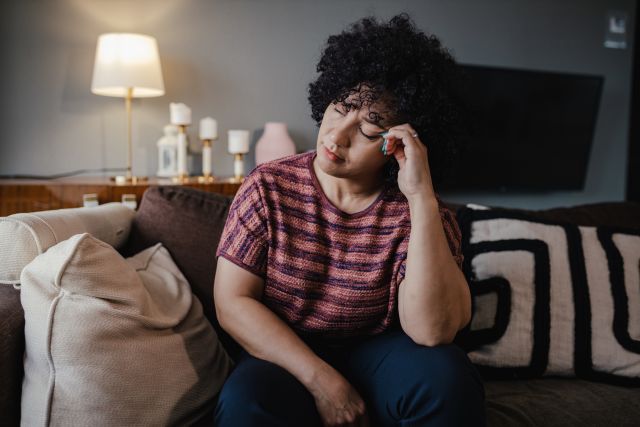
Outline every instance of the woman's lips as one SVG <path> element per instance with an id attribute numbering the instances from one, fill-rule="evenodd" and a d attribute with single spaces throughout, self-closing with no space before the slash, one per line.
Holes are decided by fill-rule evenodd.
<path id="1" fill-rule="evenodd" d="M 323 145 L 323 149 L 324 149 L 326 154 L 329 159 L 335 162 L 342 162 L 345 160 L 341 158 L 334 154 L 330 151 Z"/>

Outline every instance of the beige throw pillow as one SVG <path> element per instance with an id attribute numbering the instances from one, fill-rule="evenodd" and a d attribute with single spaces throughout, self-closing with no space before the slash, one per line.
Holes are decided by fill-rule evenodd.
<path id="1" fill-rule="evenodd" d="M 114 248 L 86 233 L 77 235 L 52 247 L 25 267 L 21 276 L 21 299 L 25 314 L 26 355 L 22 399 L 22 425 L 143 426 L 188 425 L 202 417 L 211 407 L 231 367 L 231 362 L 218 340 L 212 327 L 203 315 L 200 303 L 192 294 L 188 284 L 164 247 L 159 244 L 125 260 Z"/>

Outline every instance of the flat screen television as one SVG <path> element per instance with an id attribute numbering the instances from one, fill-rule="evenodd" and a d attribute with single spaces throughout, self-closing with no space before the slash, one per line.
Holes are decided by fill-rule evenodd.
<path id="1" fill-rule="evenodd" d="M 583 189 L 586 176 L 604 79 L 603 76 L 526 70 L 460 64 L 466 77 L 459 92 L 470 111 L 470 138 L 451 179 L 439 188 L 451 192 L 481 191 L 496 192 L 528 192 Z"/>

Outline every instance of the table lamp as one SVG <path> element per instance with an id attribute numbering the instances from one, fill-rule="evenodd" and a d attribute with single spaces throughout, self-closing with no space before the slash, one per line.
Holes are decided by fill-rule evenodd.
<path id="1" fill-rule="evenodd" d="M 132 98 L 155 97 L 164 95 L 164 87 L 156 39 L 146 35 L 127 33 L 109 33 L 99 36 L 96 52 L 91 91 L 98 95 L 118 97 L 124 97 L 127 119 L 128 162 L 126 176 L 115 177 L 116 183 L 136 182 L 145 178 L 132 176 L 132 137 L 131 102 Z"/>

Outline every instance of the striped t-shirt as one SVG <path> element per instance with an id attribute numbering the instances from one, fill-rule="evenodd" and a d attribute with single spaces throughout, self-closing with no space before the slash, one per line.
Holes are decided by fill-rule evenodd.
<path id="1" fill-rule="evenodd" d="M 345 213 L 333 205 L 324 193 L 313 169 L 314 151 L 262 164 L 252 170 L 242 183 L 231 206 L 216 254 L 263 278 L 264 288 L 262 302 L 301 335 L 336 339 L 376 334 L 388 329 L 398 321 L 398 285 L 403 281 L 411 226 L 408 202 L 396 184 L 387 184 L 382 192 L 370 206 L 357 213 Z M 463 258 L 460 248 L 460 230 L 452 211 L 444 206 L 438 196 L 440 215 L 452 254 L 460 266 Z"/>

